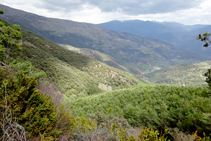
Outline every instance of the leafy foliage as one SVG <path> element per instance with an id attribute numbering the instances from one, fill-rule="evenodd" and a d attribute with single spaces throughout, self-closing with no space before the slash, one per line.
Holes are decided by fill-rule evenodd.
<path id="1" fill-rule="evenodd" d="M 144 140 L 153 141 L 167 141 L 167 138 L 165 138 L 165 135 L 168 134 L 168 130 L 166 128 L 165 133 L 165 134 L 160 136 L 159 138 L 158 135 L 159 137 L 159 132 L 157 131 L 155 131 L 152 129 L 145 127 L 139 136 L 140 141 L 146 141 Z"/>
<path id="2" fill-rule="evenodd" d="M 197 38 L 197 39 L 201 39 L 200 40 L 205 42 L 204 47 L 208 47 L 209 46 L 211 41 L 210 40 L 209 38 L 210 34 L 209 32 L 205 32 L 207 33 L 202 34 L 204 35 L 200 34 L 199 35 Z M 207 69 L 209 70 L 204 74 L 207 78 L 206 77 L 206 81 L 210 87 L 211 89 L 211 69 Z"/>
<path id="3" fill-rule="evenodd" d="M 10 67 L 13 72 L 17 75 L 21 71 L 26 75 L 31 77 L 35 77 L 36 81 L 37 80 L 41 78 L 45 78 L 47 76 L 45 72 L 43 71 L 41 71 L 33 66 L 30 61 L 17 60 L 10 58 L 8 61 Z"/>
<path id="4" fill-rule="evenodd" d="M 31 78 L 26 76 L 22 73 L 16 78 L 15 79 L 13 75 L 7 76 L 6 77 L 5 71 L 1 68 L 0 83 L 1 89 L 0 94 L 1 98 L 1 111 L 3 111 L 5 102 L 4 99 L 5 88 L 6 86 L 7 100 L 9 105 L 14 114 L 16 115 L 18 119 L 18 123 L 22 125 L 30 134 L 34 135 L 38 135 L 48 131 L 51 130 L 57 118 L 57 115 L 54 108 L 54 104 L 50 98 L 49 96 L 45 96 L 42 94 L 35 88 L 37 84 L 35 78 Z"/>
<path id="5" fill-rule="evenodd" d="M 206 43 L 202 46 L 207 47 L 208 47 L 210 42 L 211 42 L 209 38 L 210 34 L 211 33 L 207 32 L 205 33 L 202 35 L 203 34 L 198 34 L 200 35 L 196 38 L 199 39 L 204 42 Z"/>
<path id="6" fill-rule="evenodd" d="M 4 11 L 0 9 L 0 14 L 4 14 Z"/>
<path id="7" fill-rule="evenodd" d="M 75 115 L 82 115 L 86 116 L 88 113 L 93 113 L 98 112 L 110 115 L 123 116 L 132 126 L 144 126 L 149 127 L 155 129 L 160 129 L 165 127 L 178 127 L 180 130 L 185 131 L 193 132 L 198 130 L 200 134 L 203 132 L 209 133 L 211 132 L 209 128 L 210 122 L 202 120 L 207 118 L 207 114 L 209 115 L 211 107 L 209 95 L 209 90 L 206 88 L 196 88 L 165 86 L 148 86 L 146 87 L 139 87 L 123 90 L 108 92 L 94 96 L 75 99 L 66 102 L 70 108 L 75 110 L 71 112 Z"/>
<path id="8" fill-rule="evenodd" d="M 3 56 L 5 52 L 6 48 L 7 50 L 7 52 L 13 49 L 21 49 L 21 45 L 22 45 L 20 41 L 19 41 L 22 37 L 20 31 L 21 30 L 19 26 L 17 25 L 5 26 L 3 22 L 0 22 L 0 59 L 1 59 L 0 61 L 2 61 L 4 56 Z"/>

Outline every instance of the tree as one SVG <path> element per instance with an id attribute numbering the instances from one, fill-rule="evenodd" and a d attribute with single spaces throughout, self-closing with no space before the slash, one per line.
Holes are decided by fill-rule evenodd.
<path id="1" fill-rule="evenodd" d="M 206 43 L 202 46 L 207 47 L 209 46 L 211 42 L 210 37 L 209 39 L 210 33 L 208 32 L 204 33 L 202 36 L 202 34 L 198 34 L 200 35 L 196 38 L 199 39 L 204 42 Z M 203 75 L 206 76 L 206 80 L 205 80 L 211 88 L 211 69 L 207 69 L 209 70 Z"/>
<path id="2" fill-rule="evenodd" d="M 61 136 L 65 134 L 72 135 L 72 130 L 75 125 L 75 118 L 71 116 L 70 112 L 63 106 L 57 101 L 62 99 L 60 95 L 60 97 L 54 92 L 53 94 L 51 86 L 51 91 L 47 92 L 51 94 L 44 94 L 40 92 L 37 88 L 37 79 L 46 75 L 45 73 L 38 70 L 28 61 L 22 61 L 9 58 L 12 53 L 17 53 L 17 50 L 21 50 L 21 44 L 22 46 L 20 28 L 18 25 L 14 25 L 7 23 L 0 22 L 0 140 L 26 140 L 25 135 L 26 131 L 30 138 L 31 137 L 41 136 L 44 139 L 48 140 L 57 139 Z M 57 102 L 57 106 L 53 101 L 51 95 L 53 95 L 54 100 Z M 4 13 L 1 9 L 0 14 Z M 29 76 L 24 75 L 28 74 Z"/>
<path id="3" fill-rule="evenodd" d="M 4 14 L 4 11 L 0 9 L 0 14 Z"/>
<path id="4" fill-rule="evenodd" d="M 19 25 L 15 25 L 5 26 L 6 25 L 2 22 L 0 22 L 0 64 L 5 66 L 10 53 L 10 51 L 15 49 L 19 50 L 23 49 L 21 47 L 22 43 L 21 40 L 22 36 L 20 32 L 21 28 L 20 29 Z M 2 10 L 0 10 L 0 14 L 2 14 L 5 12 Z"/>
<path id="5" fill-rule="evenodd" d="M 30 132 L 31 135 L 37 135 L 45 133 L 43 132 L 48 133 L 53 128 L 55 123 L 57 119 L 57 115 L 55 110 L 54 103 L 51 98 L 51 97 L 40 93 L 40 92 L 37 88 L 36 90 L 37 82 L 32 76 L 32 78 L 27 76 L 22 73 L 19 74 L 17 78 L 11 74 L 10 75 L 6 74 L 4 69 L 0 69 L 0 111 L 4 111 L 5 107 L 6 101 L 12 111 L 16 116 L 18 123 L 24 127 L 26 131 Z M 4 96 L 5 90 L 4 92 L 5 86 L 6 84 L 7 95 L 5 100 Z M 3 119 L 1 116 L 0 121 Z M 7 77 L 5 76 L 8 75 Z"/>
<path id="6" fill-rule="evenodd" d="M 199 39 L 204 42 L 206 43 L 202 46 L 207 47 L 208 47 L 211 42 L 210 38 L 209 40 L 210 33 L 208 32 L 204 33 L 202 36 L 202 34 L 198 34 L 200 35 L 196 38 Z"/>
<path id="7" fill-rule="evenodd" d="M 8 132 L 14 134 L 14 131 L 9 128 L 5 128 L 9 123 L 13 123 L 9 127 L 16 125 L 20 125 L 24 127 L 26 131 L 33 135 L 37 135 L 50 132 L 53 127 L 57 119 L 57 115 L 55 110 L 54 103 L 51 99 L 51 97 L 41 94 L 39 90 L 35 88 L 37 86 L 37 82 L 35 78 L 26 76 L 22 71 L 18 76 L 14 76 L 7 67 L 7 60 L 11 52 L 16 52 L 16 50 L 21 50 L 21 44 L 22 46 L 21 40 L 22 36 L 20 32 L 21 28 L 17 25 L 10 25 L 6 26 L 3 22 L 0 22 L 0 64 L 5 67 L 0 68 L 0 128 L 0 135 L 4 136 L 5 133 L 9 133 L 5 130 L 7 129 L 11 130 Z M 0 14 L 4 14 L 4 11 L 0 10 Z M 4 125 L 6 120 L 8 124 Z"/>

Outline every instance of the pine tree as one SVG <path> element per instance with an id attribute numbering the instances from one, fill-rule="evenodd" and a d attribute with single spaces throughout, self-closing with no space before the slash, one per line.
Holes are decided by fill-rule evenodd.
<path id="1" fill-rule="evenodd" d="M 200 35 L 195 39 L 199 39 L 204 42 L 206 43 L 202 46 L 207 47 L 209 46 L 211 42 L 210 37 L 209 39 L 210 33 L 208 32 L 204 33 L 202 36 L 202 34 L 198 34 Z M 209 70 L 203 75 L 207 77 L 205 81 L 207 82 L 210 87 L 211 87 L 211 69 L 207 69 Z"/>

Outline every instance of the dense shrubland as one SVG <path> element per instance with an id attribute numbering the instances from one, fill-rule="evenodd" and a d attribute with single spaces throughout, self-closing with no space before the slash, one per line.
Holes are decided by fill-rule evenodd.
<path id="1" fill-rule="evenodd" d="M 210 121 L 211 105 L 210 96 L 209 98 L 210 90 L 207 88 L 191 88 L 183 87 L 167 86 L 152 86 L 140 87 L 123 90 L 118 90 L 97 95 L 93 96 L 75 99 L 71 99 L 67 100 L 68 107 L 72 109 L 72 115 L 81 115 L 86 116 L 90 114 L 94 114 L 98 112 L 109 115 L 119 116 L 126 119 L 130 125 L 137 126 L 144 126 L 149 127 L 155 129 L 162 129 L 166 127 L 177 128 L 182 131 L 191 133 L 197 130 L 199 134 L 204 132 L 210 135 L 211 131 L 210 126 Z"/>

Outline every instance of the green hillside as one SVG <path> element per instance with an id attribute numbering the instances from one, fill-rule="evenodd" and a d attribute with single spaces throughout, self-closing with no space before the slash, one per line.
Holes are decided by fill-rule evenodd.
<path id="1" fill-rule="evenodd" d="M 169 86 L 163 85 L 165 86 L 148 86 L 144 87 L 140 86 L 124 90 L 118 90 L 110 92 L 106 92 L 101 94 L 77 99 L 72 98 L 67 100 L 66 102 L 69 108 L 75 110 L 72 110 L 72 114 L 75 115 L 91 116 L 95 114 L 95 113 L 99 113 L 112 116 L 113 115 L 125 118 L 131 125 L 136 126 L 143 126 L 152 128 L 157 129 L 161 129 L 165 127 L 175 128 L 176 127 L 183 131 L 193 131 L 197 130 L 202 133 L 202 131 L 211 133 L 211 129 L 208 127 L 211 121 L 203 121 L 203 119 L 206 119 L 206 114 L 211 112 L 211 102 L 207 88 L 195 88 L 181 87 Z"/>
<path id="2" fill-rule="evenodd" d="M 110 56 L 95 50 L 84 48 L 78 48 L 68 45 L 62 44 L 58 44 L 61 46 L 66 49 L 79 53 L 92 57 L 94 59 L 104 63 L 115 68 L 117 68 L 124 71 L 129 71 L 128 69 L 123 66 L 122 66 L 119 64 L 117 62 L 114 58 Z"/>
<path id="3" fill-rule="evenodd" d="M 131 34 L 117 32 L 105 29 L 92 24 L 83 23 L 79 23 L 71 21 L 51 18 L 47 18 L 33 14 L 18 10 L 13 9 L 6 6 L 0 5 L 0 8 L 4 10 L 5 14 L 0 16 L 1 18 L 14 24 L 18 24 L 24 29 L 29 30 L 42 36 L 56 43 L 65 44 L 80 48 L 87 48 L 95 50 L 108 55 L 114 58 L 116 63 L 120 65 L 114 65 L 117 66 L 122 66 L 129 72 L 138 75 L 155 71 L 156 70 L 183 63 L 203 61 L 211 60 L 209 56 L 204 56 L 177 48 L 165 42 L 158 40 L 146 38 L 142 38 Z"/>
<path id="4" fill-rule="evenodd" d="M 21 30 L 18 25 L 13 25 L 0 19 L 0 94 L 0 140 L 52 140 L 79 140 L 76 134 L 85 133 L 87 130 L 95 132 L 96 124 L 91 120 L 81 116 L 72 116 L 68 108 L 63 103 L 63 98 L 90 96 L 101 92 L 116 89 L 126 88 L 133 85 L 146 85 L 145 83 L 138 79 L 133 75 L 108 66 L 89 57 L 63 48 L 56 44 L 49 41 L 42 37 L 31 32 L 32 31 Z M 0 14 L 2 14 L 3 10 L 0 10 Z M 56 84 L 57 88 L 53 86 Z"/>
<path id="5" fill-rule="evenodd" d="M 23 36 L 22 41 L 23 47 L 22 45 L 23 50 L 21 54 L 14 53 L 12 57 L 30 61 L 34 66 L 47 74 L 48 79 L 56 83 L 60 91 L 68 96 L 72 95 L 80 94 L 84 95 L 89 94 L 93 92 L 98 92 L 102 90 L 109 90 L 125 88 L 140 83 L 145 84 L 139 79 L 138 79 L 133 75 L 128 73 L 106 65 L 106 64 L 99 62 L 95 60 L 90 57 L 65 49 L 54 43 L 44 38 L 29 31 L 21 30 Z M 7 25 L 10 23 L 6 23 Z"/>
<path id="6" fill-rule="evenodd" d="M 208 61 L 204 62 L 194 63 L 178 65 L 170 68 L 157 71 L 154 72 L 149 74 L 144 75 L 145 79 L 156 84 L 163 84 L 180 86 L 193 87 L 207 86 L 206 82 L 205 81 L 205 76 L 202 75 L 207 72 L 207 70 L 211 68 L 211 61 Z"/>

